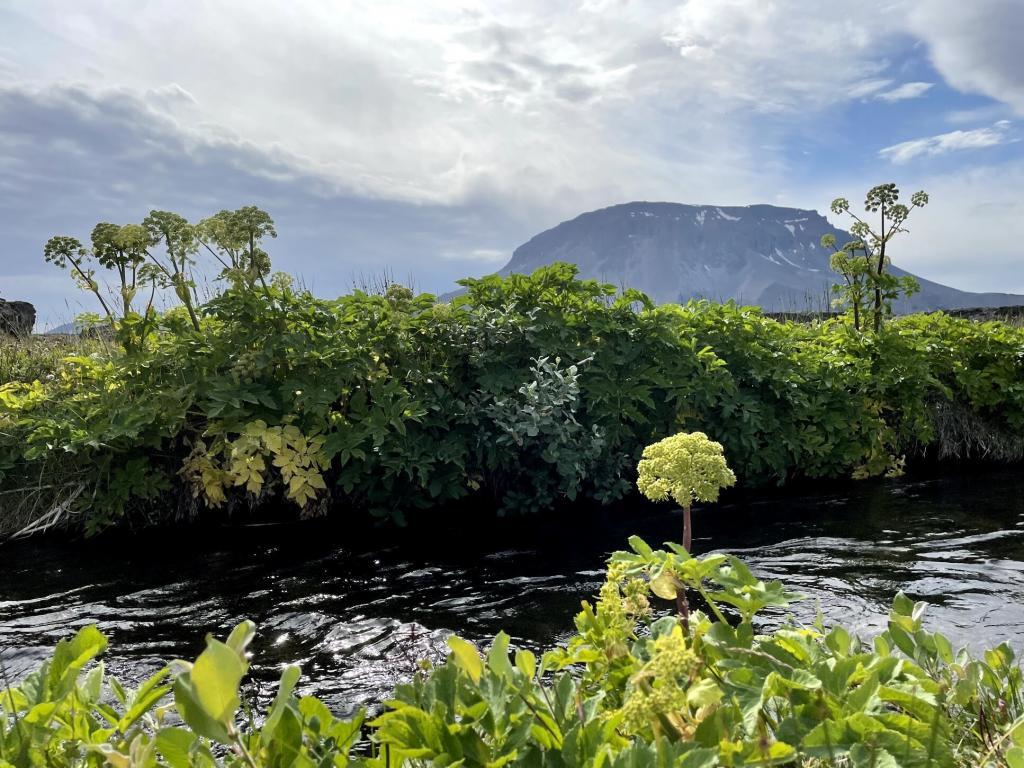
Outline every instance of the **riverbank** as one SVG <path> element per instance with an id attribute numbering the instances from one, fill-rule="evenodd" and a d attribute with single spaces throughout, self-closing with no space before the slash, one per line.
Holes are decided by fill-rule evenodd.
<path id="1" fill-rule="evenodd" d="M 863 477 L 899 472 L 906 462 L 948 457 L 1009 463 L 1024 458 L 1024 329 L 997 322 L 977 323 L 940 314 L 894 318 L 878 333 L 857 332 L 841 319 L 811 326 L 773 321 L 752 308 L 706 303 L 653 307 L 642 295 L 576 279 L 571 265 L 554 265 L 534 274 L 466 281 L 467 294 L 448 305 L 392 285 L 384 295 L 356 294 L 328 302 L 279 282 L 263 291 L 229 289 L 202 308 L 199 331 L 177 310 L 167 313 L 137 346 L 47 359 L 50 373 L 5 384 L 0 390 L 0 491 L 6 495 L 0 533 L 35 532 L 59 526 L 85 532 L 210 516 L 239 522 L 268 512 L 280 519 L 369 515 L 403 521 L 463 504 L 508 515 L 552 510 L 568 502 L 611 503 L 632 493 L 635 464 L 644 445 L 678 431 L 702 430 L 721 443 L 743 486 L 756 487 L 807 478 Z"/>

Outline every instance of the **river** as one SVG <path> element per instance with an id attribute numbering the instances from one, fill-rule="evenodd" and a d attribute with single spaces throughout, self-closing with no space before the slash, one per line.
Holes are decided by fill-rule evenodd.
<path id="1" fill-rule="evenodd" d="M 253 647 L 254 696 L 267 698 L 282 664 L 296 662 L 304 668 L 300 693 L 317 693 L 339 713 L 379 701 L 425 657 L 438 658 L 449 631 L 482 642 L 504 627 L 518 644 L 540 649 L 568 636 L 579 601 L 597 593 L 604 558 L 635 532 L 653 544 L 680 536 L 681 516 L 669 508 L 636 503 L 567 518 L 543 516 L 506 525 L 474 524 L 471 516 L 433 529 L 358 531 L 339 522 L 184 529 L 104 536 L 86 541 L 44 538 L 0 545 L 0 660 L 13 680 L 34 666 L 57 640 L 86 623 L 97 623 L 113 641 L 105 657 L 109 670 L 135 681 L 165 659 L 195 656 L 208 630 L 223 634 L 242 617 L 256 621 L 260 631 Z M 790 610 L 797 621 L 811 622 L 819 606 L 827 618 L 869 634 L 883 626 L 888 604 L 898 589 L 933 604 L 928 613 L 931 625 L 976 648 L 1006 640 L 1024 646 L 1024 473 L 1018 467 L 811 486 L 795 490 L 735 494 L 717 506 L 698 509 L 694 516 L 696 552 L 720 549 L 745 558 L 760 576 L 780 579 L 808 596 Z"/>

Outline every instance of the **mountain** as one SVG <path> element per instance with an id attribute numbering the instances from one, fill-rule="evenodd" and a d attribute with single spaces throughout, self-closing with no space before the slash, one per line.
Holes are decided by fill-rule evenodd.
<path id="1" fill-rule="evenodd" d="M 683 302 L 695 297 L 763 306 L 766 311 L 817 311 L 829 308 L 830 286 L 839 278 L 829 268 L 829 252 L 820 246 L 821 235 L 832 233 L 840 244 L 854 238 L 833 226 L 817 211 L 762 205 L 738 207 L 699 206 L 659 202 L 631 202 L 586 213 L 539 234 L 515 250 L 511 260 L 498 274 L 527 273 L 558 260 L 578 264 L 581 276 L 642 290 L 657 302 Z M 996 293 L 970 293 L 920 278 L 921 292 L 896 304 L 897 311 L 910 312 L 969 307 L 1024 305 L 1023 295 Z M 909 274 L 893 266 L 893 274 Z"/>

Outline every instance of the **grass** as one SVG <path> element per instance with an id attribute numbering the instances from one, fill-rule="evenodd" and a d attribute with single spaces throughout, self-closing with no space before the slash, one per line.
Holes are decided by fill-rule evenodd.
<path id="1" fill-rule="evenodd" d="M 0 336 L 0 384 L 16 381 L 30 382 L 36 380 L 44 380 L 54 375 L 60 368 L 65 357 L 76 355 L 85 355 L 110 348 L 110 342 L 94 339 L 85 339 L 70 335 L 33 335 L 25 337 Z"/>

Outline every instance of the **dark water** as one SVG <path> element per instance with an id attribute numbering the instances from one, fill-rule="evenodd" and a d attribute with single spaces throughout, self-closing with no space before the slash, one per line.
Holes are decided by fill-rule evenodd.
<path id="1" fill-rule="evenodd" d="M 165 659 L 194 656 L 201 649 L 205 631 L 223 633 L 243 617 L 260 625 L 252 662 L 255 681 L 268 689 L 282 663 L 300 662 L 304 673 L 303 693 L 316 692 L 338 711 L 381 700 L 420 658 L 441 654 L 448 631 L 482 641 L 503 627 L 518 643 L 537 648 L 567 637 L 580 600 L 594 594 L 600 585 L 603 559 L 634 531 L 653 543 L 680 538 L 680 516 L 664 508 L 636 505 L 567 520 L 539 518 L 500 528 L 463 519 L 447 529 L 353 533 L 341 525 L 301 524 L 104 537 L 88 542 L 38 540 L 0 546 L 0 658 L 14 679 L 36 664 L 55 641 L 82 625 L 95 622 L 112 638 L 107 668 L 134 680 Z M 889 602 L 898 589 L 934 604 L 929 613 L 932 625 L 975 647 L 1005 640 L 1024 647 L 1024 475 L 1019 468 L 994 471 L 832 485 L 828 488 L 742 497 L 695 512 L 695 550 L 723 549 L 746 558 L 760 576 L 782 579 L 810 597 L 792 608 L 797 619 L 811 621 L 819 604 L 827 618 L 869 633 L 880 626 Z"/>

